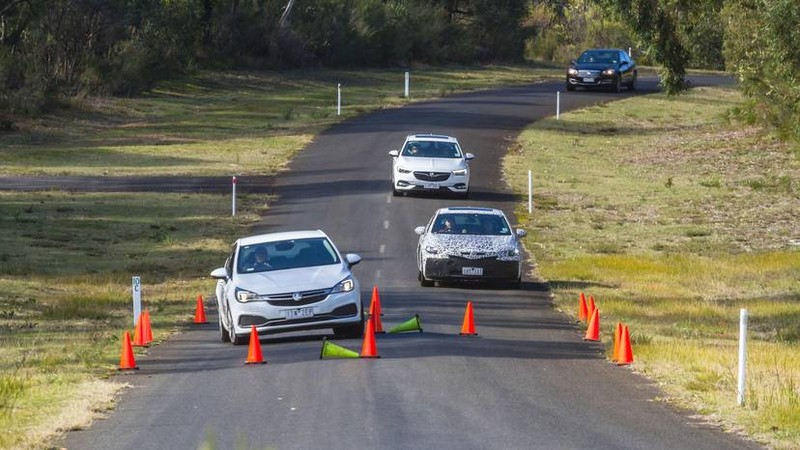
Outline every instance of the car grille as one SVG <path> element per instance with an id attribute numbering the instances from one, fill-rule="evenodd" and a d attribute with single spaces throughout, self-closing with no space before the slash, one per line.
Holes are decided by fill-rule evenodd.
<path id="1" fill-rule="evenodd" d="M 458 260 L 483 261 L 488 261 L 497 259 L 497 254 L 490 254 L 486 252 L 458 252 L 460 253 L 450 255 L 450 258 Z"/>
<path id="2" fill-rule="evenodd" d="M 414 174 L 415 178 L 419 180 L 424 181 L 438 182 L 447 180 L 450 176 L 450 172 L 431 172 L 415 171 Z"/>
<path id="3" fill-rule="evenodd" d="M 600 75 L 600 71 L 592 70 L 578 70 L 578 76 L 583 77 L 597 77 Z"/>
<path id="4" fill-rule="evenodd" d="M 316 290 L 300 292 L 301 298 L 295 301 L 293 297 L 295 293 L 286 293 L 270 295 L 267 300 L 270 305 L 277 306 L 299 306 L 311 304 L 324 300 L 329 295 L 330 289 L 324 289 L 322 290 Z"/>

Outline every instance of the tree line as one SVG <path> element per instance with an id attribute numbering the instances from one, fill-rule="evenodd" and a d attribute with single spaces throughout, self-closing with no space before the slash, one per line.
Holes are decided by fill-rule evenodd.
<path id="1" fill-rule="evenodd" d="M 159 80 L 202 68 L 287 68 L 317 66 L 406 66 L 416 63 L 477 63 L 536 59 L 564 63 L 589 47 L 634 47 L 638 62 L 659 66 L 664 89 L 673 94 L 685 88 L 684 76 L 687 68 L 727 69 L 735 73 L 752 103 L 751 117 L 771 122 L 790 135 L 800 136 L 800 95 L 797 78 L 800 70 L 800 12 L 793 0 L 0 0 L 0 112 L 34 114 L 63 99 L 84 94 L 132 95 L 147 89 Z"/>

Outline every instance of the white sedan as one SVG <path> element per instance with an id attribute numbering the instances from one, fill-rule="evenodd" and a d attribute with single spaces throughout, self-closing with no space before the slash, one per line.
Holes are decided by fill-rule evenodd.
<path id="1" fill-rule="evenodd" d="M 211 276 L 218 280 L 216 291 L 219 315 L 219 327 L 222 340 L 237 345 L 246 343 L 252 326 L 255 325 L 259 334 L 331 327 L 335 333 L 348 337 L 361 337 L 364 326 L 359 282 L 350 269 L 362 259 L 358 255 L 348 254 L 343 257 L 324 232 L 318 230 L 265 234 L 241 238 L 234 243 L 224 266 L 211 272 Z"/>
<path id="2" fill-rule="evenodd" d="M 456 139 L 450 136 L 427 134 L 408 135 L 401 149 L 389 151 L 389 155 L 393 158 L 392 173 L 393 195 L 398 195 L 413 192 L 438 192 L 453 193 L 467 198 L 469 190 L 470 172 L 469 162 L 475 157 L 470 153 L 464 153 Z"/>
<path id="3" fill-rule="evenodd" d="M 426 226 L 419 226 L 414 230 L 420 236 L 417 248 L 418 278 L 422 286 L 433 286 L 434 282 L 448 280 L 505 282 L 517 287 L 521 281 L 522 270 L 521 245 L 518 239 L 526 235 L 523 229 L 512 230 L 504 213 L 497 209 L 473 207 L 450 207 L 437 210 Z"/>

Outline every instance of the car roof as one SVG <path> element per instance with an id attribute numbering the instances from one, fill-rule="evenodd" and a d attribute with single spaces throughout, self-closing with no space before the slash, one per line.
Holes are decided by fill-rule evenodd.
<path id="1" fill-rule="evenodd" d="M 583 52 L 583 53 L 592 52 L 615 52 L 613 51 L 620 52 L 625 52 L 624 50 L 616 48 L 598 48 L 596 49 L 588 49 Z"/>
<path id="2" fill-rule="evenodd" d="M 434 134 L 426 133 L 428 134 L 411 134 L 406 137 L 406 141 L 418 141 L 425 140 L 434 141 L 457 142 L 457 139 L 451 136 Z"/>
<path id="3" fill-rule="evenodd" d="M 505 215 L 501 210 L 493 208 L 479 207 L 444 207 L 446 208 L 441 208 L 436 211 L 436 214 L 449 213 L 475 213 L 480 214 Z"/>
<path id="4" fill-rule="evenodd" d="M 271 233 L 255 235 L 241 238 L 238 241 L 240 245 L 250 245 L 260 243 L 280 241 L 295 239 L 316 238 L 323 237 L 327 238 L 327 236 L 322 230 L 304 230 L 300 231 L 294 231 Z"/>

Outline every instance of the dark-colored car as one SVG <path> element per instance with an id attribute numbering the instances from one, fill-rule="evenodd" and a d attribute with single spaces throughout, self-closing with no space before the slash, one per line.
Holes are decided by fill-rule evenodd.
<path id="1" fill-rule="evenodd" d="M 592 49 L 586 51 L 576 60 L 572 60 L 566 74 L 566 89 L 572 91 L 577 87 L 593 88 L 598 87 L 609 88 L 616 92 L 620 92 L 622 86 L 626 86 L 629 90 L 635 90 L 637 81 L 637 69 L 635 63 L 625 51 L 620 49 Z"/>

